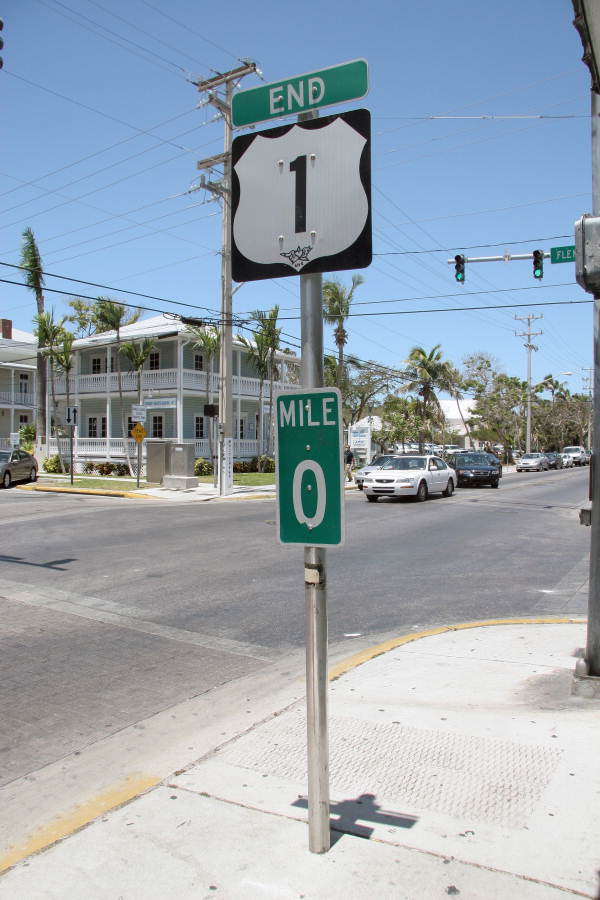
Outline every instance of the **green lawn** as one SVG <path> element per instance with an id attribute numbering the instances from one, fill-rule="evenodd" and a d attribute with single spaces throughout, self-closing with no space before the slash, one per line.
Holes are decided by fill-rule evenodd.
<path id="1" fill-rule="evenodd" d="M 249 486 L 258 486 L 275 484 L 275 473 L 235 473 L 233 477 L 234 484 Z M 202 483 L 213 483 L 213 475 L 208 476 L 200 476 L 198 480 Z"/>

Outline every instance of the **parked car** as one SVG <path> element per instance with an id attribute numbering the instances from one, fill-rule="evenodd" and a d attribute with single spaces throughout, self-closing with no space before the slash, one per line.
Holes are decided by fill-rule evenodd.
<path id="1" fill-rule="evenodd" d="M 544 471 L 549 469 L 549 463 L 545 454 L 538 452 L 533 452 L 531 453 L 526 453 L 518 460 L 516 467 L 516 472 L 527 471 Z"/>
<path id="2" fill-rule="evenodd" d="M 573 467 L 574 465 L 573 457 L 567 453 L 559 453 L 563 461 L 563 467 L 566 468 Z"/>
<path id="3" fill-rule="evenodd" d="M 548 460 L 549 468 L 562 469 L 564 465 L 562 455 L 557 452 L 546 452 L 545 454 Z"/>
<path id="4" fill-rule="evenodd" d="M 381 497 L 392 497 L 397 498 L 409 496 L 424 502 L 431 493 L 441 493 L 445 496 L 452 496 L 457 480 L 456 472 L 441 458 L 433 455 L 411 455 L 397 457 L 384 464 L 381 468 L 373 471 L 364 478 L 364 491 L 367 501 L 375 502 Z"/>
<path id="5" fill-rule="evenodd" d="M 573 460 L 573 464 L 576 466 L 580 466 L 588 464 L 589 460 L 587 456 L 585 448 L 582 446 L 568 446 L 563 448 L 562 452 L 571 456 Z"/>
<path id="6" fill-rule="evenodd" d="M 38 464 L 35 458 L 30 454 L 25 451 L 18 449 L 11 450 L 0 450 L 0 480 L 4 488 L 8 488 L 14 481 L 36 481 L 38 468 Z"/>
<path id="7" fill-rule="evenodd" d="M 461 487 L 481 485 L 489 485 L 494 488 L 499 488 L 499 481 L 502 476 L 502 467 L 500 461 L 489 452 L 474 452 L 451 454 L 447 459 L 449 465 L 456 471 L 457 481 L 457 486 Z"/>
<path id="8" fill-rule="evenodd" d="M 371 463 L 357 470 L 353 473 L 355 482 L 359 490 L 363 490 L 363 484 L 365 476 L 371 472 L 382 467 L 387 462 L 397 457 L 397 454 L 381 454 L 373 457 Z"/>

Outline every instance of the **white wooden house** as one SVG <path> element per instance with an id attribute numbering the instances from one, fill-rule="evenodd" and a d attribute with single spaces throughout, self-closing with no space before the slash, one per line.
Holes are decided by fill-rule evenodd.
<path id="1" fill-rule="evenodd" d="M 218 355 L 210 364 L 194 345 L 196 338 L 179 320 L 159 315 L 122 328 L 120 334 L 121 342 L 140 341 L 148 337 L 155 341 L 155 348 L 144 365 L 142 376 L 142 397 L 151 401 L 145 426 L 149 439 L 172 439 L 178 442 L 193 442 L 196 457 L 209 458 L 208 428 L 210 420 L 203 415 L 205 403 L 218 404 L 220 375 Z M 74 364 L 69 381 L 69 404 L 78 408 L 78 422 L 75 452 L 79 469 L 88 460 L 124 460 L 126 439 L 130 442 L 130 456 L 135 459 L 133 440 L 123 433 L 116 360 L 116 332 L 106 332 L 74 341 Z M 257 454 L 259 380 L 246 346 L 234 339 L 233 348 L 233 455 L 235 460 L 249 459 Z M 139 402 L 137 376 L 126 357 L 121 353 L 123 400 L 127 434 L 132 426 L 131 407 Z M 274 384 L 274 394 L 298 382 L 299 361 L 294 355 L 277 353 L 278 379 Z M 56 420 L 64 422 L 67 402 L 66 377 L 57 373 L 54 380 L 57 403 Z M 263 453 L 268 448 L 268 406 L 269 384 L 265 381 L 263 389 L 264 428 Z M 49 453 L 57 452 L 56 438 L 50 440 Z"/>
<path id="2" fill-rule="evenodd" d="M 0 448 L 10 447 L 10 435 L 18 432 L 22 425 L 35 423 L 36 389 L 36 357 L 37 343 L 34 335 L 12 328 L 12 320 L 1 318 L 0 323 Z"/>

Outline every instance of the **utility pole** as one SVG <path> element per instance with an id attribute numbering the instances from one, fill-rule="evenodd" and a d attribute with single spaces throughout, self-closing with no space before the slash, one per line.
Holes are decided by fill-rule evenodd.
<path id="1" fill-rule="evenodd" d="M 210 170 L 217 166 L 223 166 L 223 175 L 220 181 L 214 182 L 201 175 L 200 186 L 220 198 L 222 202 L 221 269 L 221 323 L 219 413 L 218 431 L 219 435 L 219 495 L 223 496 L 230 493 L 233 479 L 233 393 L 232 310 L 231 245 L 231 159 L 232 139 L 231 102 L 235 85 L 243 76 L 257 72 L 257 65 L 248 59 L 241 66 L 203 81 L 194 83 L 200 92 L 206 93 L 208 102 L 220 111 L 224 124 L 224 152 L 198 162 L 196 168 Z M 216 89 L 225 85 L 225 98 L 216 94 Z"/>
<path id="2" fill-rule="evenodd" d="M 591 464 L 592 470 L 591 497 L 592 505 L 588 621 L 585 666 L 588 675 L 600 677 L 600 474 L 598 464 L 600 453 L 600 292 L 597 279 L 583 285 L 594 297 L 593 343 L 594 351 L 593 386 L 593 439 Z M 575 14 L 574 24 L 581 37 L 584 53 L 582 59 L 589 69 L 591 80 L 591 139 L 592 217 L 600 217 L 600 39 L 600 7 L 591 0 L 572 0 Z M 578 283 L 582 284 L 581 275 L 576 271 Z"/>
<path id="3" fill-rule="evenodd" d="M 527 396 L 526 400 L 527 406 L 526 435 L 526 453 L 531 452 L 531 353 L 538 350 L 537 346 L 531 343 L 531 338 L 537 335 L 541 335 L 543 331 L 531 332 L 531 322 L 537 319 L 543 318 L 543 315 L 528 314 L 522 317 L 515 315 L 516 320 L 527 322 L 527 331 L 519 333 L 515 332 L 516 337 L 526 337 L 527 341 L 524 345 L 527 350 Z"/>

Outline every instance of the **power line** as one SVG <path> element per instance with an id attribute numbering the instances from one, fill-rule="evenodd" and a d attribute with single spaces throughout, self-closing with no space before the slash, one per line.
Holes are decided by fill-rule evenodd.
<path id="1" fill-rule="evenodd" d="M 442 312 L 466 312 L 476 310 L 484 310 L 509 309 L 536 306 L 539 307 L 565 305 L 573 305 L 589 303 L 593 303 L 593 300 L 566 300 L 562 301 L 552 301 L 530 302 L 522 304 L 515 303 L 511 304 L 493 305 L 488 305 L 469 307 L 458 307 L 452 308 L 448 307 L 428 309 L 412 310 L 392 310 L 383 312 L 349 313 L 347 318 L 399 315 L 411 315 Z M 292 320 L 299 320 L 301 316 L 295 316 L 291 317 L 281 317 L 281 321 Z"/>
<path id="2" fill-rule="evenodd" d="M 393 251 L 381 252 L 373 253 L 374 256 L 413 255 L 428 253 L 439 253 L 437 252 L 451 253 L 457 250 L 465 250 L 514 245 L 535 243 L 553 240 L 557 240 L 573 238 L 573 234 L 567 234 L 544 237 L 539 237 L 522 240 L 497 241 L 476 245 L 449 247 L 451 248 L 436 248 L 415 250 Z"/>

